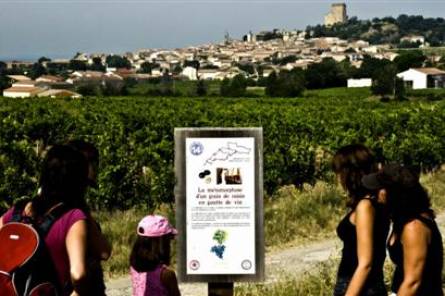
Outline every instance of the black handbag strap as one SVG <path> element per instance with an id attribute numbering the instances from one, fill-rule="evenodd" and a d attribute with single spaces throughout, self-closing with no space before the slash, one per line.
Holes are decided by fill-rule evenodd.
<path id="1" fill-rule="evenodd" d="M 53 224 L 64 214 L 69 210 L 63 203 L 59 204 L 48 213 L 43 216 L 42 218 L 37 221 L 31 217 L 23 215 L 23 212 L 26 206 L 31 200 L 29 199 L 25 199 L 20 201 L 15 204 L 13 213 L 11 221 L 14 222 L 20 222 L 33 225 L 34 227 L 42 238 L 46 237 Z"/>

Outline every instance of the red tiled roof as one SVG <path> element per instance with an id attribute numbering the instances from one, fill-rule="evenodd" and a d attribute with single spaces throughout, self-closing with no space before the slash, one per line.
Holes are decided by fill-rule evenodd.
<path id="1" fill-rule="evenodd" d="M 32 93 L 42 91 L 44 91 L 44 89 L 37 87 L 10 87 L 12 88 L 5 89 L 4 92 L 25 92 Z"/>
<path id="2" fill-rule="evenodd" d="M 415 70 L 422 73 L 429 75 L 441 75 L 445 74 L 445 71 L 443 71 L 439 69 L 431 67 L 427 68 L 412 68 Z"/>

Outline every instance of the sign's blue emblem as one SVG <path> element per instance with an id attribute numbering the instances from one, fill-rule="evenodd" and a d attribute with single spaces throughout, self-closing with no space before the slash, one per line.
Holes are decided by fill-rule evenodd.
<path id="1" fill-rule="evenodd" d="M 203 145 L 199 142 L 193 142 L 190 146 L 190 151 L 193 155 L 197 156 L 201 154 L 203 154 L 202 153 L 204 149 Z"/>

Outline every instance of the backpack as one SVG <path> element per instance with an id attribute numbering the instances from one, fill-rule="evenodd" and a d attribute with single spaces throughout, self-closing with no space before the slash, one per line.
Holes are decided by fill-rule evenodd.
<path id="1" fill-rule="evenodd" d="M 0 290 L 2 296 L 56 296 L 61 294 L 62 290 L 58 282 L 57 274 L 53 263 L 44 241 L 45 238 L 54 222 L 66 212 L 67 210 L 63 204 L 57 207 L 37 221 L 21 214 L 29 201 L 24 200 L 15 205 L 11 222 L 4 225 L 0 230 Z"/>

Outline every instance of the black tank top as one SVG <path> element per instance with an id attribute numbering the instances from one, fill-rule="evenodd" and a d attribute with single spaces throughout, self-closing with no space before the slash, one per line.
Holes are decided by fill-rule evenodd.
<path id="1" fill-rule="evenodd" d="M 434 219 L 424 217 L 419 215 L 416 219 L 424 223 L 431 231 L 431 241 L 428 247 L 426 260 L 424 270 L 422 277 L 421 285 L 416 295 L 423 296 L 440 296 L 444 295 L 442 289 L 442 280 L 443 254 L 442 238 L 440 232 Z M 388 249 L 390 257 L 396 266 L 394 274 L 391 289 L 395 294 L 403 281 L 403 247 L 400 240 L 400 235 L 397 235 L 396 239 L 392 245 L 388 244 Z"/>
<path id="2" fill-rule="evenodd" d="M 367 287 L 372 287 L 383 282 L 383 266 L 386 255 L 386 241 L 389 230 L 389 219 L 384 209 L 384 206 L 380 204 L 374 199 L 370 199 L 375 209 L 375 213 L 373 241 L 373 262 L 371 271 L 365 285 Z M 342 219 L 337 228 L 337 234 L 344 244 L 342 252 L 342 256 L 338 271 L 338 277 L 347 278 L 351 278 L 353 275 L 358 265 L 357 246 L 357 237 L 355 225 L 350 222 L 350 216 L 353 211 L 351 211 Z"/>

